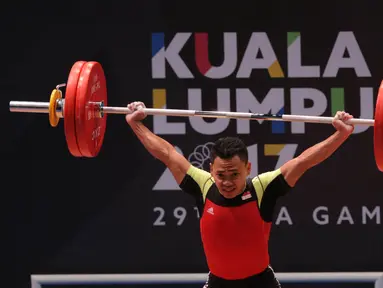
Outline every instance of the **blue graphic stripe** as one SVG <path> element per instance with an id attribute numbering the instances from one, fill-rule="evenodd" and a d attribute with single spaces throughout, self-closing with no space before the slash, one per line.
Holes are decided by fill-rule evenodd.
<path id="1" fill-rule="evenodd" d="M 152 57 L 156 55 L 164 46 L 164 33 L 160 32 L 162 33 L 152 33 Z"/>
<path id="2" fill-rule="evenodd" d="M 281 134 L 285 133 L 285 122 L 283 121 L 272 121 L 272 133 L 275 134 Z M 284 114 L 284 107 L 282 107 L 278 114 Z"/>

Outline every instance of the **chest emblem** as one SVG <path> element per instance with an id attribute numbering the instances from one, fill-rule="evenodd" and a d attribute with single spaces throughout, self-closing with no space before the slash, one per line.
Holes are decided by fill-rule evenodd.
<path id="1" fill-rule="evenodd" d="M 242 196 L 241 195 L 242 200 L 246 200 L 252 198 L 252 196 L 250 192 L 249 191 L 245 191 L 247 192 L 244 192 Z"/>

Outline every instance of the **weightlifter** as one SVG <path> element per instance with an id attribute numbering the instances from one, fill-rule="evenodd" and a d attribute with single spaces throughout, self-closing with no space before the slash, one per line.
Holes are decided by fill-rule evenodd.
<path id="1" fill-rule="evenodd" d="M 273 209 L 278 198 L 288 193 L 307 170 L 330 157 L 346 140 L 353 132 L 354 126 L 345 123 L 354 116 L 342 111 L 337 112 L 333 119 L 332 123 L 336 130 L 333 134 L 323 141 L 309 148 L 293 159 L 284 164 L 276 170 L 263 173 L 253 178 L 249 177 L 251 169 L 246 145 L 238 137 L 227 137 L 218 139 L 211 150 L 210 171 L 205 171 L 190 164 L 170 143 L 151 132 L 141 121 L 146 117 L 145 112 L 140 109 L 146 107 L 141 101 L 128 104 L 128 108 L 135 113 L 126 115 L 126 120 L 135 134 L 147 150 L 156 158 L 163 162 L 170 170 L 181 189 L 193 196 L 203 212 L 200 221 L 200 231 L 207 263 L 210 271 L 204 288 L 222 288 L 231 287 L 236 288 L 255 287 L 272 288 L 281 287 L 269 263 L 268 241 L 273 217 Z"/>

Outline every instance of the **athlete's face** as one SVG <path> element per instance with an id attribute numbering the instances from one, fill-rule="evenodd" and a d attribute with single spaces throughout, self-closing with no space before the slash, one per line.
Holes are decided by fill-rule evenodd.
<path id="1" fill-rule="evenodd" d="M 210 171 L 221 194 L 226 198 L 233 198 L 238 195 L 242 192 L 245 186 L 247 177 L 250 173 L 251 169 L 251 162 L 246 163 L 237 156 L 232 157 L 234 158 L 228 159 L 222 159 L 218 157 L 215 158 L 213 163 L 210 164 Z"/>

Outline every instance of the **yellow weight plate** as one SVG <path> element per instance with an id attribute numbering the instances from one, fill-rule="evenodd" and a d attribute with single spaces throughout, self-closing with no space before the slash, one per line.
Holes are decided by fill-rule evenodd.
<path id="1" fill-rule="evenodd" d="M 51 94 L 50 98 L 49 109 L 49 120 L 50 124 L 52 127 L 56 127 L 57 126 L 59 122 L 59 118 L 56 113 L 57 101 L 58 100 L 62 98 L 61 92 L 59 90 L 55 89 L 54 89 Z"/>

